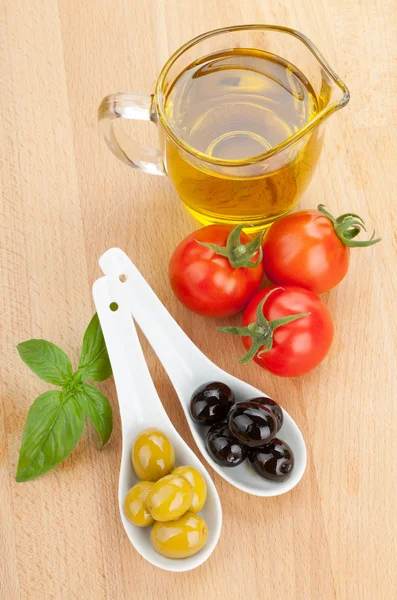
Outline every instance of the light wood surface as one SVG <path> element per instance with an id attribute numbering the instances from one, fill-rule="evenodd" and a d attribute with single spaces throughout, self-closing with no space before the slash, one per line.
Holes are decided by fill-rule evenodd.
<path id="1" fill-rule="evenodd" d="M 0 474 L 0 600 L 41 600 L 208 599 L 391 600 L 397 597 L 396 554 L 397 363 L 396 358 L 396 246 L 397 66 L 396 62 L 397 7 L 393 0 L 202 1 L 192 0 L 43 0 L 35 2 L 2 0 L 0 24 L 1 119 L 0 294 L 1 333 Z M 334 212 L 358 211 L 384 237 L 381 244 L 369 249 L 353 251 L 349 276 L 325 299 L 335 319 L 336 337 L 329 359 L 312 374 L 295 380 L 277 379 L 254 366 L 239 366 L 235 359 L 241 352 L 240 341 L 215 333 L 215 322 L 190 314 L 173 297 L 167 281 L 167 264 L 174 245 L 197 226 L 179 202 L 168 180 L 133 172 L 112 156 L 97 133 L 96 109 L 103 96 L 118 89 L 151 92 L 163 63 L 174 50 L 196 34 L 223 25 L 268 21 L 297 28 L 315 42 L 351 90 L 351 104 L 328 122 L 324 151 L 314 179 L 300 206 L 311 207 L 323 202 Z M 91 285 L 100 274 L 97 262 L 102 252 L 116 244 L 131 256 L 160 297 L 193 341 L 223 368 L 259 387 L 281 402 L 300 425 L 308 445 L 308 468 L 302 483 L 288 495 L 266 500 L 243 495 L 213 473 L 223 505 L 224 525 L 220 542 L 210 560 L 197 570 L 183 575 L 160 572 L 140 558 L 128 541 L 118 515 L 117 484 L 121 445 L 117 401 L 112 380 L 100 386 L 115 408 L 115 430 L 109 445 L 99 453 L 97 436 L 89 425 L 73 456 L 54 471 L 32 483 L 16 484 L 15 473 L 22 431 L 31 401 L 49 386 L 32 375 L 16 354 L 16 343 L 34 337 L 44 337 L 62 346 L 77 362 L 82 334 L 93 312 Z M 182 436 L 196 450 L 175 395 L 160 365 L 144 340 L 146 356 L 165 407 Z M 155 127 L 146 124 L 137 131 L 143 140 L 156 139 Z"/>

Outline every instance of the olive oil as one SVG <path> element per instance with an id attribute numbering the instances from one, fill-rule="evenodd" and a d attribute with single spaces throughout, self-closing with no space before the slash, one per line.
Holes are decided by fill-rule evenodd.
<path id="1" fill-rule="evenodd" d="M 247 222 L 259 229 L 268 225 L 276 218 L 290 211 L 307 185 L 321 149 L 321 139 L 316 131 L 272 156 L 261 159 L 254 158 L 270 151 L 287 140 L 318 113 L 318 101 L 308 80 L 294 65 L 275 55 L 259 50 L 239 48 L 213 53 L 191 64 L 178 76 L 168 91 L 165 102 L 166 119 L 175 136 L 191 149 L 189 153 L 170 137 L 164 136 L 166 168 L 178 192 L 186 206 L 202 223 L 226 222 L 230 223 Z"/>

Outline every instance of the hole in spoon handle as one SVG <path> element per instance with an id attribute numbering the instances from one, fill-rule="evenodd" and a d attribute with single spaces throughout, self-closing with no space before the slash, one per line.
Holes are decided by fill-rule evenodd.
<path id="1" fill-rule="evenodd" d="M 123 432 L 129 434 L 133 430 L 146 426 L 148 422 L 154 423 L 166 414 L 153 383 L 142 350 L 133 320 L 119 289 L 122 284 L 118 280 L 113 282 L 107 278 L 103 278 L 95 282 L 93 289 L 94 299 L 105 340 L 115 380 L 120 410 Z M 112 309 L 116 303 L 117 310 Z"/>
<path id="2" fill-rule="evenodd" d="M 190 395 L 192 391 L 202 380 L 203 373 L 211 363 L 207 357 L 197 348 L 179 326 L 158 298 L 144 278 L 125 253 L 116 247 L 107 251 L 100 259 L 100 265 L 105 275 L 111 275 L 118 279 L 122 276 L 123 283 L 121 283 L 125 300 L 131 313 L 151 345 L 165 369 L 179 396 Z"/>

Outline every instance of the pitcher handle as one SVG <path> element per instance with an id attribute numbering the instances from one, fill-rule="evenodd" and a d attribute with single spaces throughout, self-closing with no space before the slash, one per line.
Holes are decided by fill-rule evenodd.
<path id="1" fill-rule="evenodd" d="M 131 139 L 122 131 L 121 127 L 115 132 L 114 126 L 117 119 L 123 119 L 142 120 L 156 122 L 156 113 L 153 109 L 154 95 L 122 92 L 105 96 L 98 109 L 98 118 L 100 130 L 104 137 L 106 143 L 115 156 L 127 165 L 150 174 L 166 175 L 160 150 L 144 146 Z"/>

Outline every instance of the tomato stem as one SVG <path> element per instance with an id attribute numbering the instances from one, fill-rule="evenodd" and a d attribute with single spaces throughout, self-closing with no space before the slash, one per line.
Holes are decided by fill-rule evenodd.
<path id="1" fill-rule="evenodd" d="M 269 291 L 258 305 L 256 311 L 256 321 L 251 323 L 247 326 L 243 327 L 218 327 L 218 331 L 235 334 L 240 336 L 251 337 L 253 341 L 250 348 L 243 358 L 239 359 L 239 363 L 244 364 L 249 363 L 256 355 L 260 356 L 272 349 L 273 343 L 273 333 L 277 328 L 304 317 L 310 315 L 310 313 L 303 313 L 282 317 L 269 322 L 263 314 L 264 304 L 271 294 L 278 290 L 284 290 L 280 286 Z"/>
<path id="2" fill-rule="evenodd" d="M 227 240 L 226 246 L 221 246 L 196 240 L 201 245 L 211 249 L 217 254 L 226 257 L 229 261 L 232 267 L 237 268 L 253 268 L 258 266 L 262 261 L 263 255 L 262 244 L 261 244 L 264 232 L 254 239 L 246 244 L 242 244 L 240 240 L 240 235 L 244 227 L 250 227 L 246 224 L 240 224 L 233 229 L 230 233 Z M 252 259 L 257 252 L 258 254 L 258 258 L 254 263 Z"/>
<path id="3" fill-rule="evenodd" d="M 375 229 L 369 240 L 363 240 L 361 241 L 353 239 L 360 234 L 362 230 L 367 231 L 363 219 L 358 215 L 354 213 L 347 213 L 343 214 L 337 218 L 335 218 L 326 210 L 324 205 L 320 204 L 317 208 L 320 213 L 328 219 L 330 220 L 333 225 L 336 234 L 343 244 L 349 247 L 365 247 L 370 246 L 379 242 L 381 238 L 374 239 L 375 233 Z"/>

